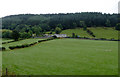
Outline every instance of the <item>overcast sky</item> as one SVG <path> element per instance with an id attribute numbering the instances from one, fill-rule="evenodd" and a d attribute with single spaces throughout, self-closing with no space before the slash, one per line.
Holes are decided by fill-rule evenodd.
<path id="1" fill-rule="evenodd" d="M 39 14 L 43 13 L 41 14 L 52 13 L 67 13 L 82 12 L 95 12 L 110 13 L 117 13 L 118 11 L 118 3 L 120 0 L 0 0 L 0 17 L 3 17 L 8 15 L 21 14 L 31 13 L 32 14 Z"/>

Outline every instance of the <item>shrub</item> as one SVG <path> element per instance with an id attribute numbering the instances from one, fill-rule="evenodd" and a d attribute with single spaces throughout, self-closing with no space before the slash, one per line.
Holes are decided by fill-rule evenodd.
<path id="1" fill-rule="evenodd" d="M 78 38 L 78 35 L 75 35 L 75 38 Z"/>
<path id="2" fill-rule="evenodd" d="M 75 38 L 75 33 L 72 33 L 72 38 Z"/>
<path id="3" fill-rule="evenodd" d="M 95 37 L 97 37 L 93 34 L 92 36 Z"/>
<path id="4" fill-rule="evenodd" d="M 90 39 L 88 37 L 84 37 L 84 39 Z"/>
<path id="5" fill-rule="evenodd" d="M 92 31 L 91 32 L 88 28 L 87 30 L 87 34 L 88 32 L 91 36 L 95 37 L 95 36 Z"/>
<path id="6" fill-rule="evenodd" d="M 13 50 L 13 48 L 14 50 L 16 46 L 9 46 L 9 49 Z"/>
<path id="7" fill-rule="evenodd" d="M 14 48 L 22 48 L 20 47 L 22 46 L 18 45 Z"/>
<path id="8" fill-rule="evenodd" d="M 56 27 L 55 29 L 55 33 L 58 34 L 60 34 L 62 30 L 60 29 L 62 28 Z"/>
<path id="9" fill-rule="evenodd" d="M 105 38 L 100 38 L 100 40 L 108 40 Z"/>
<path id="10" fill-rule="evenodd" d="M 116 23 L 115 29 L 119 31 L 120 31 L 120 23 L 118 23 L 117 25 Z"/>

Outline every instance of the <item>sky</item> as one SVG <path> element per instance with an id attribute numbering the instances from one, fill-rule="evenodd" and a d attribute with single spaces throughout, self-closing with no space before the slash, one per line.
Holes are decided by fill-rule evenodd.
<path id="1" fill-rule="evenodd" d="M 0 17 L 9 16 L 7 15 L 22 14 L 40 14 L 55 13 L 68 13 L 83 12 L 96 12 L 109 13 L 113 14 L 111 13 L 118 13 L 118 3 L 120 0 L 0 0 Z"/>

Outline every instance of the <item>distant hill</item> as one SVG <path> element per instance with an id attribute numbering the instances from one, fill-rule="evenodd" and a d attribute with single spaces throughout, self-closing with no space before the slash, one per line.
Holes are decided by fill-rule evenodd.
<path id="1" fill-rule="evenodd" d="M 62 28 L 63 30 L 66 29 L 72 29 L 78 27 L 83 27 L 80 25 L 80 21 L 84 21 L 87 27 L 115 27 L 115 26 L 117 22 L 117 16 L 119 15 L 115 14 L 104 14 L 97 12 L 84 12 L 80 13 L 71 13 L 63 14 L 65 13 L 57 14 L 23 14 L 15 15 L 7 16 L 2 18 L 3 22 L 3 24 L 2 28 L 5 29 L 9 29 L 13 30 L 16 29 L 17 26 L 21 25 L 25 25 L 38 26 L 42 28 L 43 30 L 48 31 L 49 31 L 56 28 L 58 25 L 59 24 L 60 24 L 62 25 L 58 27 Z"/>

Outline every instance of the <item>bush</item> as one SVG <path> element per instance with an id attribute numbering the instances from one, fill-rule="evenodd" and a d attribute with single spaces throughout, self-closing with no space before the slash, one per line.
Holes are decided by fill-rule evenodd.
<path id="1" fill-rule="evenodd" d="M 90 39 L 88 37 L 84 37 L 84 39 Z"/>
<path id="2" fill-rule="evenodd" d="M 13 50 L 13 48 L 14 50 L 16 46 L 9 46 L 9 49 Z"/>
<path id="3" fill-rule="evenodd" d="M 105 38 L 100 38 L 100 40 L 108 40 Z"/>
<path id="4" fill-rule="evenodd" d="M 60 34 L 62 30 L 60 29 L 62 28 L 56 27 L 55 29 L 55 33 L 58 34 Z"/>
<path id="5" fill-rule="evenodd" d="M 75 35 L 75 38 L 78 38 L 78 35 Z"/>
<path id="6" fill-rule="evenodd" d="M 116 23 L 115 29 L 119 31 L 120 31 L 120 23 L 118 23 L 117 25 Z"/>
<path id="7" fill-rule="evenodd" d="M 87 34 L 88 32 L 91 36 L 95 37 L 95 36 L 92 31 L 91 32 L 88 28 L 87 30 Z"/>
<path id="8" fill-rule="evenodd" d="M 95 37 L 97 37 L 93 34 L 92 36 Z"/>
<path id="9" fill-rule="evenodd" d="M 72 38 L 75 38 L 75 35 L 77 34 L 73 33 L 72 34 Z"/>

